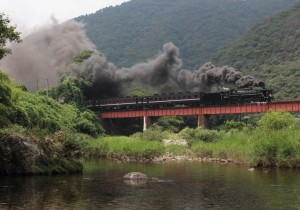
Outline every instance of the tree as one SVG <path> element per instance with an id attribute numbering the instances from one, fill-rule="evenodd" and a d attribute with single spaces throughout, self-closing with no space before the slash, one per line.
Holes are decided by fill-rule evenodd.
<path id="1" fill-rule="evenodd" d="M 10 26 L 10 20 L 6 17 L 4 13 L 0 13 L 0 59 L 1 59 L 8 54 L 11 53 L 11 49 L 6 47 L 6 43 L 15 41 L 16 42 L 21 42 L 20 36 L 20 32 L 15 31 L 16 27 L 14 26 Z"/>
<path id="2" fill-rule="evenodd" d="M 11 99 L 11 90 L 8 84 L 10 82 L 8 77 L 6 73 L 5 73 L 0 70 L 0 114 L 0 128 L 4 127 L 10 124 L 9 115 L 10 115 Z"/>

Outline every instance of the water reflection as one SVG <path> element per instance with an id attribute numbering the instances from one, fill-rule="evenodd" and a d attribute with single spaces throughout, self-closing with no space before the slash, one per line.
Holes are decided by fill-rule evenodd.
<path id="1" fill-rule="evenodd" d="M 163 210 L 186 209 L 300 209 L 300 170 L 272 170 L 266 171 L 262 170 L 248 171 L 246 167 L 231 165 L 222 165 L 218 163 L 179 163 L 175 162 L 162 164 L 122 163 L 100 160 L 86 161 L 84 173 L 75 175 L 63 176 L 17 177 L 0 177 L 0 209 L 117 209 L 159 209 Z M 134 186 L 125 184 L 122 176 L 133 171 L 140 171 L 151 177 L 156 177 L 163 180 L 171 180 L 172 182 L 147 183 L 142 185 Z"/>

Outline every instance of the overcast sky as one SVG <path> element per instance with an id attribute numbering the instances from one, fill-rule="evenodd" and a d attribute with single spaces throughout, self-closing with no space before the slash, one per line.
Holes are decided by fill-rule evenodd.
<path id="1" fill-rule="evenodd" d="M 12 23 L 12 24 L 17 26 L 19 31 L 21 31 L 26 34 L 41 26 L 45 24 L 51 23 L 51 16 L 53 16 L 60 22 L 82 15 L 93 13 L 102 8 L 110 6 L 115 6 L 130 0 L 0 0 L 0 13 L 4 12 L 8 16 Z"/>

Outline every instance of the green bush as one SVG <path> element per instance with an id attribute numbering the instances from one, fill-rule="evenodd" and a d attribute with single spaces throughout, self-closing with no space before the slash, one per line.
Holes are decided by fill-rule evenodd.
<path id="1" fill-rule="evenodd" d="M 287 128 L 271 132 L 267 131 L 261 131 L 257 133 L 259 140 L 254 144 L 253 155 L 253 160 L 255 165 L 267 167 L 275 167 L 273 166 L 282 167 L 300 167 L 300 141 L 299 132 L 297 128 Z"/>
<path id="2" fill-rule="evenodd" d="M 73 157 L 77 158 L 82 156 L 84 151 L 88 145 L 89 141 L 91 141 L 92 140 L 90 136 L 78 133 L 75 133 L 67 131 L 60 131 L 49 137 L 55 142 L 55 143 L 57 147 L 57 151 L 59 152 L 62 157 Z"/>
<path id="3" fill-rule="evenodd" d="M 274 111 L 270 110 L 266 113 L 265 113 L 259 121 L 258 123 L 259 127 L 263 129 L 264 130 L 278 130 L 286 128 L 295 126 L 296 124 L 296 120 L 294 116 L 293 118 L 293 115 L 286 111 Z"/>
<path id="4" fill-rule="evenodd" d="M 184 121 L 182 117 L 160 117 L 156 123 L 159 127 L 160 126 L 165 130 L 172 132 L 178 132 L 180 128 L 184 123 Z"/>
<path id="5" fill-rule="evenodd" d="M 218 131 L 214 130 L 212 130 L 204 129 L 200 127 L 198 128 L 193 129 L 191 128 L 187 128 L 183 129 L 180 133 L 187 141 L 189 145 L 196 141 L 211 142 L 215 142 L 219 139 L 220 135 Z"/>
<path id="6" fill-rule="evenodd" d="M 147 130 L 142 133 L 142 138 L 143 140 L 154 141 L 162 141 L 165 137 L 166 139 L 167 133 L 168 132 L 164 132 L 162 127 L 161 127 L 156 124 L 154 124 L 150 126 L 151 127 L 147 129 Z"/>
<path id="7" fill-rule="evenodd" d="M 245 126 L 246 128 L 246 124 L 243 122 L 238 122 L 231 120 L 227 121 L 226 121 L 224 125 L 224 130 L 227 131 L 231 130 L 232 129 L 242 130 Z"/>
<path id="8" fill-rule="evenodd" d="M 73 127 L 76 131 L 82 133 L 90 135 L 96 137 L 96 136 L 104 134 L 104 130 L 98 121 L 99 121 L 98 117 L 93 113 L 90 111 L 86 110 L 81 112 L 80 115 L 78 122 L 75 123 Z"/>

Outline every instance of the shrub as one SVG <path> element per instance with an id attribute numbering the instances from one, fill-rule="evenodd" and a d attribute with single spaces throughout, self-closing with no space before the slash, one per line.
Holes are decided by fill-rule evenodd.
<path id="1" fill-rule="evenodd" d="M 91 137 L 83 134 L 70 132 L 68 131 L 61 131 L 56 133 L 50 137 L 55 143 L 56 141 L 56 146 L 58 146 L 57 150 L 60 154 L 61 156 L 66 157 L 79 157 L 83 155 L 83 151 L 85 150 L 87 146 L 89 141 L 91 141 Z"/>
<path id="2" fill-rule="evenodd" d="M 162 127 L 158 126 L 157 124 L 153 124 L 150 128 L 143 132 L 142 137 L 143 140 L 157 141 L 161 141 L 166 137 L 167 133 L 163 131 Z"/>
<path id="3" fill-rule="evenodd" d="M 245 126 L 246 128 L 246 124 L 243 122 L 238 122 L 231 120 L 227 121 L 226 121 L 224 125 L 224 130 L 228 131 L 232 129 L 242 130 Z"/>
<path id="4" fill-rule="evenodd" d="M 258 123 L 259 127 L 265 130 L 278 130 L 286 128 L 295 126 L 296 124 L 296 120 L 293 116 L 293 115 L 286 111 L 277 111 L 275 112 L 271 110 L 270 110 L 266 113 L 265 113 L 259 121 Z"/>
<path id="5" fill-rule="evenodd" d="M 183 129 L 180 133 L 183 137 L 185 137 L 189 145 L 190 145 L 195 141 L 212 142 L 216 142 L 220 136 L 219 132 L 215 130 L 212 130 L 204 129 L 201 127 L 193 129 L 189 128 L 187 128 Z"/>
<path id="6" fill-rule="evenodd" d="M 182 117 L 160 117 L 157 122 L 156 124 L 160 126 L 165 130 L 172 132 L 178 132 L 180 127 L 183 123 L 184 125 L 184 121 Z"/>

